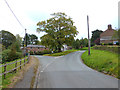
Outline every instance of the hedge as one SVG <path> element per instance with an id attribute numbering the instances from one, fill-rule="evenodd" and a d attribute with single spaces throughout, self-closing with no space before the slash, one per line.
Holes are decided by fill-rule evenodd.
<path id="1" fill-rule="evenodd" d="M 43 51 L 38 51 L 34 53 L 33 51 L 30 51 L 30 55 L 40 55 L 47 54 L 51 54 L 51 51 L 49 50 L 45 50 Z"/>
<path id="2" fill-rule="evenodd" d="M 94 46 L 93 49 L 101 50 L 105 50 L 119 54 L 120 54 L 120 46 L 107 46 L 103 45 L 105 46 Z"/>
<path id="3" fill-rule="evenodd" d="M 23 57 L 22 52 L 19 52 L 11 53 L 11 50 L 9 49 L 5 49 L 7 50 L 2 51 L 2 63 L 6 62 L 5 61 L 9 62 Z"/>

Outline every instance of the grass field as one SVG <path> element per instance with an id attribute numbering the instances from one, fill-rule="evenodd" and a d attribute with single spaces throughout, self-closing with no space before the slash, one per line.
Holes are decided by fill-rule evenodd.
<path id="1" fill-rule="evenodd" d="M 82 59 L 85 64 L 90 67 L 106 74 L 112 75 L 113 76 L 117 78 L 120 78 L 118 75 L 118 54 L 112 53 L 108 51 L 101 50 L 97 50 L 91 49 L 91 54 L 92 55 L 88 56 L 88 51 L 86 51 L 86 52 L 82 54 Z"/>
<path id="2" fill-rule="evenodd" d="M 17 74 L 14 72 L 10 72 L 12 73 L 8 73 L 6 74 L 6 78 L 5 80 L 3 76 L 4 75 L 0 76 L 0 79 L 2 79 L 2 85 L 0 85 L 0 87 L 5 88 L 7 88 L 7 84 L 8 86 L 11 82 L 11 78 Z M 6 70 L 8 71 L 14 68 L 15 68 L 15 63 L 14 64 L 8 65 L 7 66 Z M 4 71 L 4 67 L 0 67 L 0 72 L 1 70 L 0 74 L 1 73 Z M 17 66 L 21 65 L 20 64 L 20 62 L 17 62 Z M 16 61 L 12 61 L 10 62 L 6 62 L 8 63 L 6 64 L 11 63 Z M 22 65 L 24 62 L 24 60 L 22 60 L 21 63 Z M 21 69 L 19 68 L 18 68 L 17 71 Z M 19 60 L 21 59 L 17 59 L 17 61 Z M 24 66 L 23 64 L 22 68 Z M 27 60 L 26 58 L 25 61 Z M 0 65 L 2 65 L 1 63 Z M 4 65 L 4 64 L 3 63 L 3 65 Z"/>
<path id="3" fill-rule="evenodd" d="M 72 49 L 73 50 L 68 50 L 63 52 L 50 54 L 46 54 L 43 56 L 59 56 L 66 55 L 73 52 L 78 51 L 80 50 L 76 50 Z"/>

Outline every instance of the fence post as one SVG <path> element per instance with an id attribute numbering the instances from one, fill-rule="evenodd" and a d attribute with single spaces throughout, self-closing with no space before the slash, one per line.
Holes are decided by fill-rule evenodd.
<path id="1" fill-rule="evenodd" d="M 28 54 L 27 63 L 29 63 L 29 52 Z"/>
<path id="2" fill-rule="evenodd" d="M 20 59 L 20 70 L 21 68 L 21 60 L 23 59 Z"/>
<path id="3" fill-rule="evenodd" d="M 24 67 L 25 65 L 25 56 L 24 58 Z"/>
<path id="4" fill-rule="evenodd" d="M 16 74 L 17 70 L 17 60 L 16 58 L 15 69 L 16 67 L 15 72 Z"/>
<path id="5" fill-rule="evenodd" d="M 4 63 L 5 67 L 4 65 L 4 80 L 6 77 L 6 72 L 5 74 L 6 70 L 7 65 L 5 65 L 6 63 L 6 59 Z"/>

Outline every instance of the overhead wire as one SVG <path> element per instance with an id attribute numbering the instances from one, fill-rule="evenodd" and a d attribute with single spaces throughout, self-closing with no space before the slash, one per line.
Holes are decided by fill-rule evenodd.
<path id="1" fill-rule="evenodd" d="M 25 29 L 25 28 L 19 20 L 15 14 L 6 0 L 4 0 L 10 10 L 14 16 L 15 18 L 23 29 Z M 22 33 L 23 33 L 23 32 L 22 31 Z"/>

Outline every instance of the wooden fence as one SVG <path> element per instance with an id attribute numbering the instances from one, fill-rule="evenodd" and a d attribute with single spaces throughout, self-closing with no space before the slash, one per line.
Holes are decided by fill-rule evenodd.
<path id="1" fill-rule="evenodd" d="M 6 74 L 11 72 L 15 72 L 16 73 L 18 68 L 20 68 L 21 69 L 24 64 L 24 67 L 26 63 L 29 63 L 29 56 L 31 55 L 28 55 L 28 57 L 24 57 L 23 59 L 17 60 L 11 63 L 6 64 L 5 62 L 5 64 L 0 66 L 1 69 L 2 67 L 2 73 L 0 73 L 0 76 L 4 75 L 4 80 L 6 78 Z M 7 72 L 7 67 L 8 65 L 12 65 L 15 64 L 14 68 L 13 68 L 8 71 Z M 22 65 L 22 61 L 24 60 L 24 63 Z M 17 65 L 19 62 L 19 66 Z M 26 61 L 26 59 L 27 59 L 27 60 Z M 4 69 L 4 70 L 3 71 L 3 69 Z"/>

